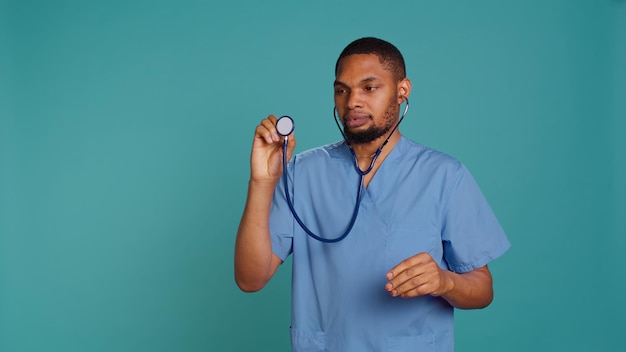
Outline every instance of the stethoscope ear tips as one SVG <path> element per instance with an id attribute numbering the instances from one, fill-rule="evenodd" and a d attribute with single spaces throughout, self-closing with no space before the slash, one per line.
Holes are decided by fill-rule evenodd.
<path id="1" fill-rule="evenodd" d="M 286 115 L 279 118 L 276 123 L 276 127 L 278 134 L 285 137 L 289 135 L 293 132 L 294 128 L 294 124 L 293 120 L 290 116 L 286 116 Z"/>

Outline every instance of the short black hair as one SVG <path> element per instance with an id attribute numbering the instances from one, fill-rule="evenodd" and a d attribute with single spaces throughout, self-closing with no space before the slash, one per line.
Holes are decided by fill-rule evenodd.
<path id="1" fill-rule="evenodd" d="M 392 72 L 394 76 L 398 81 L 406 77 L 406 71 L 404 59 L 399 50 L 392 44 L 384 40 L 372 37 L 364 37 L 354 41 L 344 48 L 337 60 L 335 68 L 335 77 L 337 74 L 339 65 L 342 59 L 350 55 L 357 54 L 373 54 L 377 56 L 384 68 Z"/>

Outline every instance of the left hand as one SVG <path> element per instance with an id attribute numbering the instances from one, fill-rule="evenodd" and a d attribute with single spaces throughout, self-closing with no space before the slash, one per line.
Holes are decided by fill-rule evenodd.
<path id="1" fill-rule="evenodd" d="M 408 298 L 428 295 L 437 296 L 441 296 L 447 293 L 453 289 L 454 283 L 450 276 L 451 272 L 441 269 L 430 255 L 424 252 L 406 259 L 401 262 L 389 271 L 385 277 L 389 280 L 385 288 L 392 296 L 397 297 Z"/>

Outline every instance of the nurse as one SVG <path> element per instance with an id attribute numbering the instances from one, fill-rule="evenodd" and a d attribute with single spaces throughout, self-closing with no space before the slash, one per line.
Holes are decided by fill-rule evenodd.
<path id="1" fill-rule="evenodd" d="M 295 220 L 288 206 L 285 190 L 279 183 L 283 170 L 283 139 L 276 130 L 277 117 L 269 116 L 256 127 L 251 156 L 251 171 L 247 200 L 237 235 L 235 251 L 235 279 L 241 290 L 250 292 L 262 289 L 285 259 L 291 254 L 293 263 L 291 340 L 293 351 L 453 351 L 453 310 L 485 308 L 493 299 L 492 278 L 487 265 L 510 247 L 502 229 L 468 170 L 457 159 L 405 138 L 398 128 L 400 107 L 411 94 L 411 82 L 406 76 L 404 58 L 394 45 L 376 38 L 361 38 L 349 44 L 339 56 L 335 68 L 334 103 L 346 139 L 292 156 L 295 145 L 294 133 L 288 135 L 287 168 L 293 205 L 302 221 L 314 233 L 331 238 L 343 233 L 356 206 L 359 212 L 348 236 L 335 243 L 323 243 L 309 236 Z M 356 203 L 356 185 L 362 182 L 360 205 Z M 355 158 L 360 170 L 372 169 L 363 178 L 354 168 Z"/>

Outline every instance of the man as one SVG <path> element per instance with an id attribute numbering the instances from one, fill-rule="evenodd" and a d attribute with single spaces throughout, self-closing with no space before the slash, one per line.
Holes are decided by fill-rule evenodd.
<path id="1" fill-rule="evenodd" d="M 444 154 L 406 139 L 397 128 L 400 109 L 411 93 L 411 82 L 406 78 L 404 60 L 395 46 L 377 38 L 362 38 L 348 45 L 337 59 L 334 101 L 346 140 L 298 154 L 288 165 L 289 189 L 296 210 L 305 225 L 321 237 L 333 238 L 341 235 L 348 225 L 353 209 L 357 206 L 358 216 L 346 239 L 335 243 L 324 243 L 311 238 L 295 220 L 287 204 L 285 190 L 280 180 L 282 173 L 283 138 L 277 133 L 275 115 L 264 119 L 256 129 L 253 143 L 248 197 L 237 235 L 235 254 L 235 280 L 243 291 L 256 291 L 264 287 L 287 256 L 293 255 L 292 311 L 291 339 L 293 351 L 453 351 L 453 308 L 470 309 L 487 307 L 493 299 L 492 278 L 486 263 L 506 252 L 510 244 L 470 174 L 460 162 Z M 289 160 L 296 144 L 293 133 L 288 138 L 287 156 Z M 360 205 L 354 201 L 360 181 L 362 194 Z M 360 174 L 371 167 L 371 171 L 360 179 Z M 355 157 L 360 171 L 355 170 Z"/>

